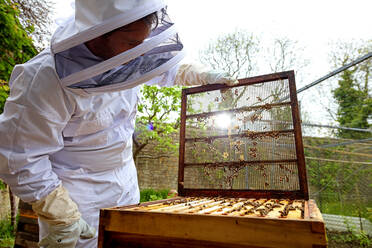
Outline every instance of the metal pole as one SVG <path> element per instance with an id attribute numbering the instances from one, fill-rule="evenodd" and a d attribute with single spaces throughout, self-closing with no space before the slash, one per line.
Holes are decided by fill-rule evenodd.
<path id="1" fill-rule="evenodd" d="M 308 89 L 331 77 L 347 69 L 372 57 L 372 52 L 369 53 L 353 61 L 352 62 L 337 69 L 324 76 L 313 82 L 297 90 L 297 93 L 299 93 Z"/>

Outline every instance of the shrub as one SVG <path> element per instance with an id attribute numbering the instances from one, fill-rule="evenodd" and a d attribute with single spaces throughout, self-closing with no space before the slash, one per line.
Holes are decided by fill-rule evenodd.
<path id="1" fill-rule="evenodd" d="M 150 189 L 144 189 L 140 191 L 140 202 L 154 201 L 157 200 L 165 199 L 169 198 L 168 196 L 169 190 L 167 189 L 158 190 Z"/>

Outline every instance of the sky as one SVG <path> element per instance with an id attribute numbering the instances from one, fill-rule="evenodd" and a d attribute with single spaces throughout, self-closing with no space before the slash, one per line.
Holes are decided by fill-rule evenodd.
<path id="1" fill-rule="evenodd" d="M 310 1 L 292 0 L 231 0 L 227 1 L 219 0 L 167 0 L 168 12 L 171 18 L 176 24 L 182 41 L 188 52 L 187 61 L 198 61 L 199 51 L 203 50 L 210 41 L 221 35 L 238 30 L 242 30 L 252 33 L 265 39 L 270 39 L 278 37 L 287 37 L 296 42 L 305 49 L 302 55 L 310 62 L 304 70 L 306 77 L 302 77 L 297 87 L 298 88 L 310 83 L 323 76 L 333 69 L 328 58 L 331 41 L 372 40 L 372 0 L 314 0 Z M 53 19 L 64 17 L 74 13 L 68 0 L 54 0 L 56 9 Z M 321 123 L 324 119 L 328 125 L 331 121 L 325 117 L 325 111 L 317 108 L 312 114 L 314 122 Z M 316 97 L 316 88 L 303 92 L 298 98 L 309 105 L 312 98 Z M 272 72 L 268 71 L 263 74 Z"/>

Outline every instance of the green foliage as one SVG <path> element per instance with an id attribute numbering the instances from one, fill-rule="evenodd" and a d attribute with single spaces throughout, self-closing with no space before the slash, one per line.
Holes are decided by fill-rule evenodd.
<path id="1" fill-rule="evenodd" d="M 337 104 L 337 108 L 336 119 L 341 126 L 366 129 L 370 128 L 371 124 L 368 122 L 372 116 L 372 99 L 370 93 L 370 84 L 372 72 L 372 60 L 369 59 L 348 70 L 343 71 L 339 76 L 337 88 L 332 90 L 333 96 Z M 332 56 L 336 67 L 344 66 L 357 58 L 362 56 L 372 51 L 372 40 L 368 41 L 354 42 L 343 42 L 336 44 Z M 337 136 L 342 138 L 363 139 L 372 137 L 371 133 L 353 131 L 349 130 L 338 130 L 336 134 Z"/>
<path id="2" fill-rule="evenodd" d="M 365 232 L 361 231 L 359 233 L 355 227 L 351 226 L 347 219 L 345 217 L 344 223 L 346 224 L 347 228 L 347 232 L 339 236 L 340 240 L 344 243 L 355 243 L 359 245 L 361 247 L 365 247 L 367 248 L 371 246 L 372 244 L 372 239 L 368 237 L 368 236 Z"/>
<path id="3" fill-rule="evenodd" d="M 367 129 L 371 126 L 368 122 L 368 118 L 370 118 L 372 114 L 372 98 L 368 96 L 368 91 L 358 88 L 358 84 L 353 77 L 353 75 L 356 71 L 355 69 L 353 70 L 347 70 L 342 73 L 341 78 L 338 82 L 338 86 L 333 92 L 334 97 L 338 104 L 337 116 L 337 120 L 341 126 L 345 126 L 350 127 Z M 348 130 L 338 129 L 337 136 L 344 138 L 364 139 L 370 137 L 372 137 L 371 133 L 360 132 Z"/>
<path id="4" fill-rule="evenodd" d="M 330 240 L 330 243 L 336 245 L 334 246 L 329 245 L 331 246 L 329 247 L 358 247 L 367 248 L 371 247 L 372 243 L 372 239 L 365 233 L 363 232 L 357 233 L 359 232 L 355 232 L 337 233 L 333 232 L 331 233 L 327 232 L 327 235 Z"/>
<path id="5" fill-rule="evenodd" d="M 0 180 L 0 191 L 3 190 L 4 190 L 8 187 L 7 186 L 4 182 Z"/>
<path id="6" fill-rule="evenodd" d="M 4 105 L 7 98 L 9 94 L 9 90 L 10 90 L 8 85 L 7 82 L 4 81 L 0 79 L 0 115 L 3 111 Z"/>
<path id="7" fill-rule="evenodd" d="M 0 221 L 0 247 L 13 247 L 14 243 L 14 238 L 15 240 L 14 233 L 14 229 L 9 219 L 5 219 L 5 220 Z"/>
<path id="8" fill-rule="evenodd" d="M 342 163 L 330 161 L 321 161 L 309 159 L 306 161 L 308 181 L 311 188 L 311 198 L 316 198 L 319 209 L 324 213 L 360 217 L 372 219 L 367 207 L 372 205 L 372 198 L 370 197 L 371 187 L 368 182 L 370 182 L 372 169 L 370 165 L 366 165 L 347 163 Z M 355 155 L 340 155 L 343 153 L 335 153 L 344 151 L 349 152 L 353 150 L 353 146 L 347 147 L 338 146 L 331 149 L 320 149 L 320 150 L 308 148 L 305 149 L 305 157 L 325 158 L 331 160 L 337 160 L 354 161 L 358 159 Z M 334 140 L 305 138 L 305 144 L 312 147 L 320 147 L 325 144 L 332 143 L 338 143 L 341 141 Z M 360 146 L 355 145 L 356 149 Z"/>
<path id="9" fill-rule="evenodd" d="M 37 52 L 33 44 L 32 38 L 28 36 L 27 32 L 22 26 L 18 18 L 19 14 L 19 11 L 15 4 L 8 0 L 0 0 L 0 40 L 2 41 L 0 44 L 0 79 L 8 81 L 13 68 L 17 64 L 23 63 L 31 58 L 37 54 Z"/>
<path id="10" fill-rule="evenodd" d="M 168 196 L 169 190 L 167 189 L 160 190 L 148 189 L 144 189 L 140 191 L 140 202 L 143 202 L 152 201 L 164 199 L 170 198 L 173 196 Z"/>
<path id="11" fill-rule="evenodd" d="M 144 85 L 141 91 L 141 98 L 138 107 L 138 111 L 139 113 L 136 120 L 136 136 L 135 140 L 136 150 L 134 153 L 134 157 L 138 156 L 139 151 L 151 141 L 156 141 L 155 152 L 175 152 L 178 148 L 178 144 L 174 142 L 172 135 L 176 133 L 179 125 L 179 116 L 181 96 L 181 87 L 166 87 L 150 86 Z"/>

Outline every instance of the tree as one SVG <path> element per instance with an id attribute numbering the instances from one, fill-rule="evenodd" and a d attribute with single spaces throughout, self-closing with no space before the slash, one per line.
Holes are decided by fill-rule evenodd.
<path id="1" fill-rule="evenodd" d="M 4 105 L 7 98 L 9 94 L 9 90 L 10 90 L 8 85 L 7 82 L 0 79 L 0 115 L 3 111 Z"/>
<path id="2" fill-rule="evenodd" d="M 286 37 L 277 38 L 264 43 L 256 36 L 247 32 L 241 31 L 234 32 L 221 36 L 211 42 L 205 50 L 200 53 L 200 59 L 205 65 L 209 65 L 214 69 L 227 72 L 231 77 L 242 78 L 249 76 L 260 71 L 267 73 L 271 73 L 295 69 L 299 70 L 306 66 L 307 61 L 298 57 L 302 50 L 298 45 L 296 41 L 293 41 Z M 274 123 L 275 128 L 285 129 L 289 125 L 284 122 L 291 120 L 291 113 L 290 108 L 273 108 L 269 111 L 272 120 L 283 121 L 282 124 Z M 286 81 L 281 80 L 269 89 L 265 89 L 271 91 L 268 96 L 273 102 L 277 102 L 289 93 Z M 236 105 L 239 99 L 244 95 L 247 88 L 245 88 L 236 98 L 231 90 L 223 93 L 225 99 L 235 99 L 219 106 L 225 109 Z M 266 46 L 260 44 L 267 44 Z M 256 104 L 260 104 L 258 101 Z M 227 108 L 225 105 L 229 105 Z"/>
<path id="3" fill-rule="evenodd" d="M 369 129 L 371 126 L 370 122 L 372 114 L 372 100 L 369 89 L 369 81 L 371 80 L 372 64 L 372 60 L 367 60 L 359 65 L 347 70 L 343 71 L 339 77 L 337 87 L 332 92 L 337 105 L 336 119 L 340 126 L 355 128 Z M 350 43 L 339 43 L 336 51 L 333 52 L 333 60 L 336 67 L 340 67 L 365 54 L 372 51 L 372 40 L 361 45 L 363 46 L 356 47 L 356 44 Z M 361 132 L 349 130 L 339 129 L 336 134 L 338 137 L 345 138 L 360 139 L 372 137 L 372 133 Z"/>
<path id="4" fill-rule="evenodd" d="M 294 70 L 297 72 L 301 71 L 308 63 L 308 61 L 302 57 L 303 47 L 299 46 L 297 41 L 294 41 L 285 36 L 283 37 L 276 38 L 270 42 L 267 48 L 264 56 L 265 60 L 265 64 L 267 64 L 271 72 L 277 72 L 289 70 Z"/>
<path id="5" fill-rule="evenodd" d="M 28 35 L 32 37 L 36 45 L 36 48 L 40 51 L 46 44 L 49 40 L 51 34 L 50 29 L 52 22 L 50 16 L 50 14 L 53 8 L 53 3 L 49 0 L 10 0 L 10 2 L 16 6 L 19 10 L 19 20 L 23 27 L 26 31 Z"/>
<path id="6" fill-rule="evenodd" d="M 51 2 L 47 0 L 35 1 L 37 0 L 0 0 L 0 38 L 2 41 L 0 44 L 0 113 L 2 113 L 4 104 L 9 92 L 9 88 L 6 84 L 15 65 L 23 63 L 27 61 L 37 54 L 37 50 L 42 48 L 43 43 L 50 34 L 48 26 L 51 22 L 49 16 L 51 8 Z M 38 45 L 37 46 L 33 45 L 35 41 Z"/>
<path id="7" fill-rule="evenodd" d="M 143 85 L 141 89 L 141 97 L 140 102 L 138 105 L 138 116 L 136 120 L 136 130 L 133 137 L 134 147 L 133 157 L 136 158 L 143 148 L 147 146 L 151 142 L 156 141 L 155 150 L 159 152 L 175 152 L 179 145 L 174 143 L 174 134 L 176 133 L 179 126 L 179 119 L 178 114 L 180 110 L 181 94 L 181 87 L 163 87 Z"/>
<path id="8" fill-rule="evenodd" d="M 212 69 L 221 70 L 227 73 L 232 77 L 239 78 L 248 77 L 253 71 L 257 71 L 257 64 L 255 59 L 256 55 L 259 50 L 259 45 L 258 47 L 259 40 L 253 36 L 254 35 L 243 31 L 235 31 L 235 32 L 220 36 L 211 42 L 206 49 L 200 52 L 200 61 L 204 64 L 212 67 Z"/>
<path id="9" fill-rule="evenodd" d="M 28 26 L 25 30 L 19 19 L 20 12 L 15 4 L 8 0 L 0 0 L 0 38 L 2 41 L 0 44 L 0 80 L 8 81 L 12 70 L 15 65 L 26 61 L 35 56 L 37 52 L 31 38 L 27 33 L 31 31 L 32 27 Z"/>

